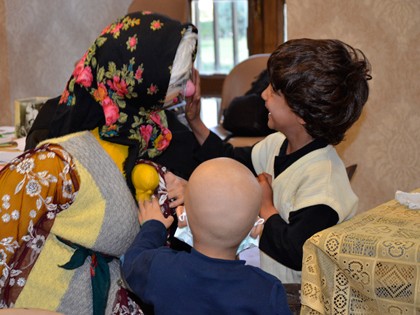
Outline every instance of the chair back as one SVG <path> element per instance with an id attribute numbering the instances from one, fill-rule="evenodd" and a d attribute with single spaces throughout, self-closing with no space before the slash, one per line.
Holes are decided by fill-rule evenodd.
<path id="1" fill-rule="evenodd" d="M 133 0 L 128 9 L 128 13 L 139 11 L 149 11 L 165 15 L 171 18 L 179 21 L 183 23 L 189 22 L 191 21 L 190 6 L 188 0 Z"/>
<path id="2" fill-rule="evenodd" d="M 225 79 L 223 83 L 221 96 L 220 115 L 222 115 L 224 110 L 228 107 L 231 102 L 233 98 L 244 95 L 251 87 L 253 81 L 255 81 L 258 76 L 267 66 L 267 62 L 270 54 L 258 54 L 252 55 L 235 66 L 228 74 Z"/>
<path id="3" fill-rule="evenodd" d="M 353 164 L 348 166 L 347 165 L 346 170 L 347 174 L 349 179 L 350 182 L 356 170 L 357 166 L 357 164 Z"/>

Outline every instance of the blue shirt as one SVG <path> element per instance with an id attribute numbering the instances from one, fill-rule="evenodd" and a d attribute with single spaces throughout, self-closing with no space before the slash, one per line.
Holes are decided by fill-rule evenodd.
<path id="1" fill-rule="evenodd" d="M 215 314 L 291 314 L 287 302 L 285 290 L 278 279 L 256 267 L 245 265 L 245 261 L 239 260 L 226 260 L 210 258 L 193 249 L 190 253 L 173 250 L 164 246 L 167 234 L 165 227 L 161 222 L 154 220 L 145 222 L 135 240 L 125 255 L 123 266 L 123 273 L 132 291 L 146 303 L 154 305 L 155 314 L 192 314 L 196 315 Z"/>

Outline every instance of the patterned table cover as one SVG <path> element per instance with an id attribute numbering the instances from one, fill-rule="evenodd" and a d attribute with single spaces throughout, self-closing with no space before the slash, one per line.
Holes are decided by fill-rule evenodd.
<path id="1" fill-rule="evenodd" d="M 393 200 L 360 214 L 348 221 L 317 233 L 305 242 L 304 249 L 301 294 L 302 302 L 301 314 L 420 314 L 420 210 L 411 210 L 395 201 Z M 420 192 L 419 188 L 414 192 Z"/>

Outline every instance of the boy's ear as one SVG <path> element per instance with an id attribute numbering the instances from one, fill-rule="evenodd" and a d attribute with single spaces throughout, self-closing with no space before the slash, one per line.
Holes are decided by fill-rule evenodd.
<path id="1" fill-rule="evenodd" d="M 177 206 L 176 210 L 176 214 L 178 219 L 178 226 L 179 228 L 183 228 L 183 227 L 187 226 L 187 222 L 186 215 L 183 215 L 183 214 L 185 210 L 183 205 L 179 205 L 181 206 Z M 184 220 L 181 220 L 182 219 Z"/>
<path id="2" fill-rule="evenodd" d="M 306 123 L 304 119 L 298 116 L 297 115 L 297 119 L 299 123 L 303 126 L 307 124 Z"/>

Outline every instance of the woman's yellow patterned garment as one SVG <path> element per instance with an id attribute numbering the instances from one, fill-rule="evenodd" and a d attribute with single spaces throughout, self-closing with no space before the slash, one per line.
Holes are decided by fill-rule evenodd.
<path id="1" fill-rule="evenodd" d="M 85 131 L 54 139 L 49 140 L 50 144 L 45 144 L 13 161 L 0 172 L 1 193 L 3 198 L 2 209 L 1 236 L 3 241 L 0 250 L 6 257 L 0 260 L 2 267 L 2 274 L 0 280 L 0 307 L 38 308 L 59 311 L 69 314 L 95 313 L 95 308 L 99 305 L 105 309 L 96 313 L 110 313 L 131 305 L 139 315 L 141 312 L 128 296 L 122 285 L 118 258 L 123 254 L 138 232 L 137 207 L 120 171 L 112 159 L 104 150 L 91 132 Z M 109 270 L 109 293 L 95 301 L 94 281 L 100 279 L 96 277 L 96 258 L 106 262 L 104 266 Z M 88 254 L 77 268 L 66 268 L 79 249 Z M 15 209 L 29 209 L 18 214 Z"/>
<path id="2" fill-rule="evenodd" d="M 71 205 L 75 197 L 79 187 L 78 175 L 74 168 L 72 157 L 58 145 L 51 144 L 42 146 L 33 151 L 23 155 L 14 161 L 0 172 L 1 201 L 0 208 L 1 227 L 0 234 L 0 287 L 6 288 L 4 282 L 7 278 L 9 287 L 23 287 L 34 262 L 45 242 L 47 236 L 57 214 Z M 19 269 L 11 264 L 10 259 L 14 256 L 21 256 L 26 258 Z M 28 250 L 31 254 L 23 253 Z"/>

